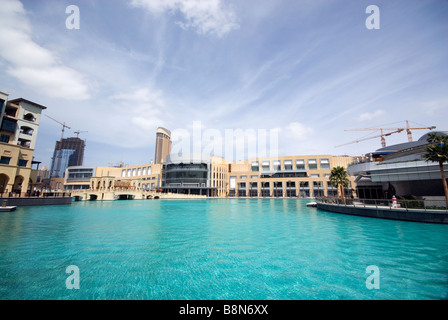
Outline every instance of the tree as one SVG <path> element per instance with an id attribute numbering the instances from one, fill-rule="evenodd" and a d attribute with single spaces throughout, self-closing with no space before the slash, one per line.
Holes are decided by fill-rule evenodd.
<path id="1" fill-rule="evenodd" d="M 448 188 L 444 170 L 444 165 L 443 167 L 444 162 L 448 162 L 448 136 L 442 136 L 435 133 L 430 133 L 427 140 L 431 144 L 426 148 L 424 158 L 426 161 L 437 162 L 439 166 L 441 172 L 442 180 L 446 201 L 447 209 L 448 207 Z"/>
<path id="2" fill-rule="evenodd" d="M 333 167 L 331 171 L 329 179 L 333 186 L 334 186 L 339 190 L 343 200 L 345 200 L 345 196 L 344 187 L 348 187 L 350 184 L 349 177 L 347 172 L 345 168 L 340 166 Z"/>

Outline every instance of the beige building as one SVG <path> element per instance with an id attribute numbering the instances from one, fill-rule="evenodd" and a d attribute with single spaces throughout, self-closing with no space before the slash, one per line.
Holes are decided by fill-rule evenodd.
<path id="1" fill-rule="evenodd" d="M 8 94 L 4 92 L 0 92 L 1 121 L 0 132 L 0 195 L 5 196 L 14 194 L 23 196 L 28 192 L 32 191 L 32 186 L 36 183 L 37 175 L 37 171 L 32 170 L 33 156 L 40 119 L 41 113 L 46 107 L 22 98 L 8 101 Z"/>
<path id="2" fill-rule="evenodd" d="M 161 164 L 165 161 L 167 156 L 171 153 L 171 147 L 172 143 L 171 140 L 171 132 L 164 128 L 160 127 L 157 129 L 156 136 L 155 155 L 154 159 L 154 163 L 157 164 Z"/>
<path id="3" fill-rule="evenodd" d="M 234 197 L 300 197 L 333 196 L 337 195 L 337 189 L 332 186 L 329 180 L 330 173 L 332 168 L 338 166 L 347 167 L 352 161 L 353 157 L 343 156 L 319 155 L 308 155 L 304 156 L 287 156 L 271 158 L 260 158 L 234 162 L 230 164 L 228 196 Z M 351 184 L 355 182 L 350 178 Z"/>

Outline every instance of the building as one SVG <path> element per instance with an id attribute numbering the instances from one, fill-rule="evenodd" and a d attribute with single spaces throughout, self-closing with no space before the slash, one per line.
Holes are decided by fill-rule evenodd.
<path id="1" fill-rule="evenodd" d="M 228 195 L 232 197 L 300 197 L 304 198 L 322 196 L 337 196 L 337 189 L 330 183 L 329 178 L 332 168 L 338 166 L 347 167 L 347 165 L 353 161 L 353 157 L 345 156 L 317 155 L 308 155 L 304 156 L 287 156 L 271 158 L 259 158 L 242 161 L 233 162 L 230 164 L 229 181 L 229 191 Z M 349 195 L 352 187 L 346 188 L 346 193 Z M 353 178 L 349 183 L 353 184 Z"/>
<path id="2" fill-rule="evenodd" d="M 173 194 L 182 195 L 217 197 L 295 197 L 337 196 L 337 190 L 329 180 L 331 169 L 337 166 L 347 167 L 355 158 L 347 156 L 315 155 L 272 157 L 260 158 L 230 162 L 223 158 L 199 153 L 168 154 L 171 148 L 170 131 L 160 127 L 157 131 L 156 152 L 156 163 L 134 166 L 100 167 L 93 168 L 79 167 L 68 167 L 65 182 L 65 190 L 88 190 L 98 192 L 105 192 L 129 190 L 138 191 L 156 191 Z M 350 178 L 351 185 L 345 190 L 347 195 L 351 195 L 354 182 L 354 178 Z M 90 173 L 81 177 L 76 175 L 81 170 Z"/>
<path id="3" fill-rule="evenodd" d="M 425 150 L 429 143 L 427 140 L 429 134 L 425 134 L 417 141 L 398 144 L 379 149 L 369 155 L 363 159 L 348 166 L 348 170 L 349 174 L 355 177 L 356 189 L 359 198 L 364 199 L 390 199 L 393 195 L 405 197 L 424 197 L 427 199 L 444 197 L 440 169 L 438 163 L 428 162 L 424 160 Z M 448 131 L 438 131 L 437 134 L 447 136 Z M 445 165 L 445 173 L 448 177 L 448 165 Z"/>
<path id="4" fill-rule="evenodd" d="M 157 129 L 156 136 L 155 155 L 154 159 L 154 163 L 157 164 L 161 164 L 165 161 L 167 156 L 171 153 L 171 147 L 172 143 L 171 140 L 171 132 L 164 128 L 160 127 Z"/>
<path id="5" fill-rule="evenodd" d="M 85 141 L 81 139 L 76 137 L 68 138 L 56 142 L 51 165 L 50 174 L 51 178 L 63 178 L 66 170 L 68 167 L 77 166 L 82 166 L 83 164 L 85 145 Z"/>
<path id="6" fill-rule="evenodd" d="M 32 171 L 32 165 L 39 163 L 33 161 L 33 155 L 42 111 L 46 109 L 46 107 L 25 99 L 21 98 L 8 101 L 8 94 L 4 92 L 0 92 L 0 105 L 1 109 L 0 128 L 0 193 L 3 196 L 15 194 L 22 196 L 31 191 L 37 179 L 37 171 Z"/>
<path id="7" fill-rule="evenodd" d="M 162 184 L 161 189 L 165 192 L 182 194 L 203 195 L 214 197 L 222 197 L 227 196 L 228 191 L 229 164 L 225 159 L 203 154 L 187 153 L 179 156 L 178 154 L 172 154 L 168 156 L 166 162 L 163 163 L 162 176 Z"/>

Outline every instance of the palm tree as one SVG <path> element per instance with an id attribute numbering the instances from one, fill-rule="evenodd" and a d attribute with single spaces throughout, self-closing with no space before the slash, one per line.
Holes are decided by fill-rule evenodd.
<path id="1" fill-rule="evenodd" d="M 443 163 L 448 161 L 448 136 L 442 136 L 435 133 L 430 133 L 427 140 L 431 144 L 426 148 L 424 157 L 425 161 L 438 162 L 441 173 L 444 190 L 446 201 L 447 209 L 448 207 L 448 190 L 447 181 L 445 175 Z"/>
<path id="2" fill-rule="evenodd" d="M 345 196 L 344 187 L 348 187 L 350 184 L 349 177 L 348 179 L 348 174 L 345 168 L 340 166 L 333 167 L 331 171 L 329 179 L 333 186 L 334 186 L 339 190 L 343 200 L 345 200 Z"/>

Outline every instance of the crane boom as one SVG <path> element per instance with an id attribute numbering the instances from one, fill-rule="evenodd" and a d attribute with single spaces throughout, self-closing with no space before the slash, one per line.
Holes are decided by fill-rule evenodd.
<path id="1" fill-rule="evenodd" d="M 398 133 L 404 130 L 405 129 L 400 128 L 398 130 L 386 133 L 383 133 L 379 135 L 362 139 L 357 140 L 343 144 L 334 147 L 339 147 L 350 144 L 354 143 L 358 143 L 362 141 L 363 141 L 380 137 L 381 138 L 382 146 L 384 147 L 386 146 L 384 137 L 387 136 L 389 136 L 395 133 Z M 381 131 L 382 133 L 382 130 Z"/>
<path id="2" fill-rule="evenodd" d="M 391 128 L 390 127 L 384 128 L 365 128 L 347 129 L 343 130 L 346 131 L 373 131 L 382 130 L 400 130 L 398 129 L 406 130 L 407 132 L 408 137 L 408 141 L 411 142 L 413 141 L 412 134 L 411 130 L 418 130 L 427 129 L 432 130 L 436 128 L 436 126 L 420 127 L 410 127 L 409 122 L 410 121 L 406 120 L 406 127 L 402 127 L 398 128 L 395 127 Z"/>

